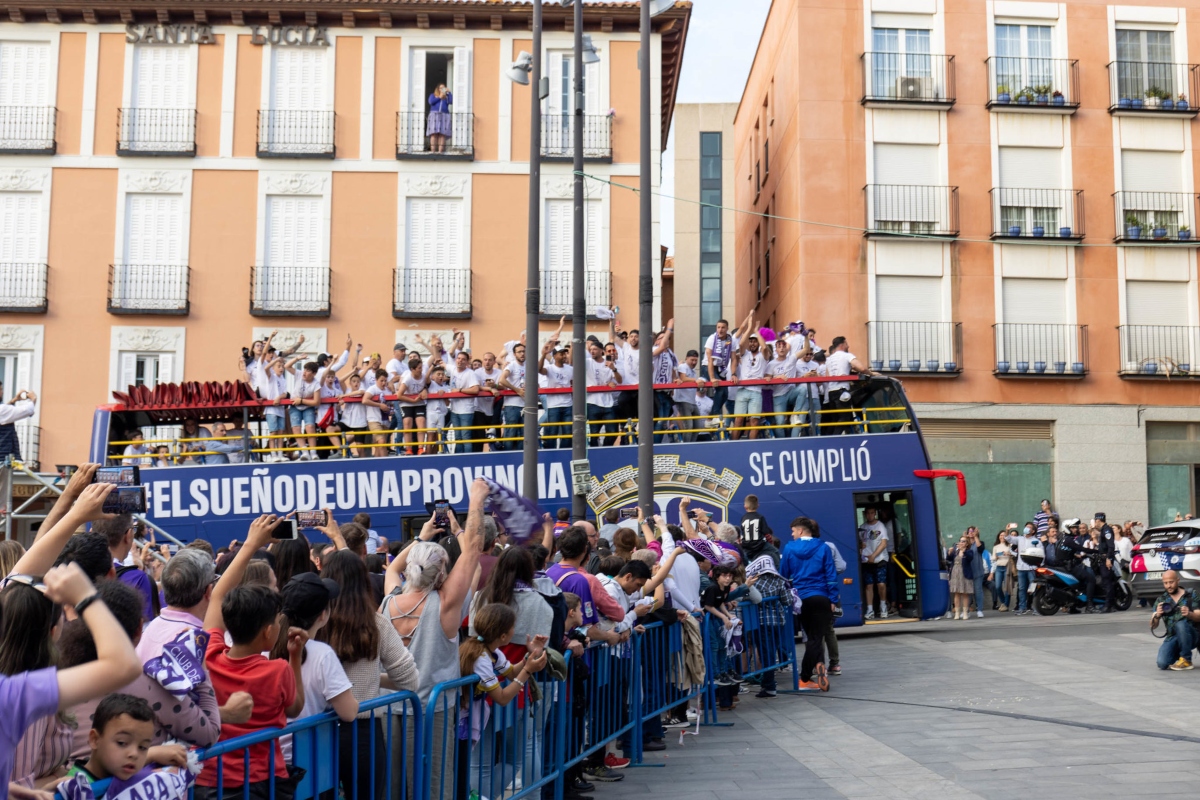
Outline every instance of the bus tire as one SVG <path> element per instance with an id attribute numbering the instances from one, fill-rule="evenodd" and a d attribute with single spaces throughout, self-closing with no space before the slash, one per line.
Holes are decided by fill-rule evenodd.
<path id="1" fill-rule="evenodd" d="M 1059 606 L 1048 599 L 1044 591 L 1040 589 L 1033 594 L 1032 604 L 1034 611 L 1041 616 L 1052 616 L 1058 612 Z"/>

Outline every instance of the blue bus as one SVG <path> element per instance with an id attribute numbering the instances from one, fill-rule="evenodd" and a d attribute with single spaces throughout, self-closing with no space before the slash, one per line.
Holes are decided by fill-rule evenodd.
<path id="1" fill-rule="evenodd" d="M 843 434 L 771 439 L 770 425 L 755 439 L 728 440 L 723 428 L 703 428 L 702 441 L 656 444 L 654 462 L 657 513 L 677 522 L 681 498 L 709 512 L 714 521 L 739 524 L 747 495 L 754 495 L 776 538 L 790 540 L 790 520 L 802 515 L 818 521 L 823 539 L 835 543 L 848 565 L 842 579 L 843 626 L 865 622 L 857 531 L 869 506 L 891 530 L 895 549 L 889 560 L 889 603 L 897 613 L 888 622 L 938 617 L 948 609 L 948 586 L 939 536 L 931 466 L 917 420 L 898 380 L 876 376 L 860 378 L 852 387 L 853 423 L 819 423 Z M 121 463 L 129 430 L 141 429 L 147 444 L 179 444 L 183 420 L 194 419 L 202 425 L 239 418 L 249 463 L 177 465 L 140 467 L 148 493 L 147 520 L 181 541 L 203 538 L 218 547 L 245 535 L 249 521 L 259 514 L 330 508 L 340 523 L 363 511 L 371 516 L 371 527 L 391 541 L 411 539 L 429 516 L 434 500 L 446 499 L 456 511 L 466 512 L 468 484 L 480 474 L 519 491 L 523 475 L 521 450 L 474 453 L 443 453 L 267 463 L 259 460 L 264 402 L 244 400 L 236 403 L 107 405 L 96 410 L 90 459 L 98 463 Z M 590 447 L 588 453 L 591 475 L 587 501 L 592 515 L 637 505 L 637 446 Z M 538 480 L 541 508 L 552 513 L 572 504 L 570 449 L 542 449 L 539 455 Z"/>

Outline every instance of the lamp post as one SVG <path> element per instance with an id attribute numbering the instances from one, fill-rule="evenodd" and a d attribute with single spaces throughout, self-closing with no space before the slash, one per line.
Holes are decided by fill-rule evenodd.
<path id="1" fill-rule="evenodd" d="M 507 74 L 517 84 L 528 85 L 532 76 L 533 89 L 530 100 L 530 137 L 526 309 L 526 347 L 523 419 L 523 469 L 522 492 L 527 499 L 537 502 L 539 493 L 538 468 L 538 371 L 541 365 L 541 356 L 539 330 L 540 300 L 540 191 L 541 101 L 549 90 L 542 85 L 541 70 L 542 36 L 542 0 L 533 2 L 533 55 L 522 52 Z"/>

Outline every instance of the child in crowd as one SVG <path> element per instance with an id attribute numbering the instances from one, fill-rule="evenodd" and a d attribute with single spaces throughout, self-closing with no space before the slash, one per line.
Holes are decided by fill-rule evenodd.
<path id="1" fill-rule="evenodd" d="M 569 527 L 570 509 L 565 507 L 560 507 L 556 513 L 556 521 L 554 525 L 553 532 L 554 537 L 557 538 Z"/>
<path id="2" fill-rule="evenodd" d="M 363 445 L 369 441 L 368 430 L 368 423 L 369 411 L 365 397 L 366 393 L 361 384 L 361 379 L 358 373 L 354 371 L 347 379 L 348 389 L 341 397 L 342 401 L 361 398 L 361 402 L 340 402 L 343 427 L 346 433 L 346 442 L 348 450 L 351 444 Z M 353 456 L 358 457 L 363 457 L 369 454 L 367 448 L 359 446 L 353 449 Z"/>
<path id="3" fill-rule="evenodd" d="M 124 448 L 124 458 L 120 460 L 120 465 L 127 466 L 151 466 L 152 460 L 149 456 L 151 450 L 143 443 L 143 432 L 139 429 L 132 429 L 125 434 L 131 443 Z"/>
<path id="4" fill-rule="evenodd" d="M 85 800 L 92 797 L 91 784 L 102 779 L 112 779 L 107 795 L 114 798 L 127 792 L 131 796 L 154 797 L 158 800 L 183 800 L 194 777 L 190 770 L 157 772 L 156 765 L 146 763 L 154 737 L 154 713 L 146 699 L 126 694 L 109 694 L 98 704 L 89 733 L 90 758 L 79 761 L 69 770 L 67 780 L 57 788 L 60 795 L 68 800 Z M 198 772 L 199 764 L 193 760 L 192 764 Z"/>
<path id="5" fill-rule="evenodd" d="M 702 593 L 701 603 L 705 611 L 709 613 L 709 640 L 719 672 L 715 679 L 722 710 L 732 709 L 732 698 L 740 681 L 735 677 L 733 662 L 728 656 L 724 632 L 733 628 L 738 621 L 736 614 L 727 610 L 726 604 L 734 601 L 749 593 L 751 587 L 757 580 L 757 576 L 748 579 L 746 585 L 731 591 L 736 568 L 725 564 L 715 564 L 710 572 L 712 581 Z"/>
<path id="6" fill-rule="evenodd" d="M 431 369 L 427 391 L 426 414 L 426 424 L 428 429 L 425 435 L 426 446 L 419 452 L 426 453 L 437 452 L 441 441 L 448 411 L 448 402 L 444 399 L 435 399 L 435 395 L 447 394 L 450 390 L 449 383 L 445 367 L 439 364 Z"/>
<path id="7" fill-rule="evenodd" d="M 470 786 L 482 797 L 496 798 L 502 794 L 503 787 L 493 786 L 492 775 L 498 753 L 507 753 L 511 746 L 501 741 L 503 734 L 489 730 L 490 705 L 507 706 L 524 688 L 530 676 L 544 668 L 547 658 L 545 652 L 546 636 L 536 636 L 527 642 L 528 652 L 517 666 L 510 663 L 501 649 L 510 643 L 515 629 L 516 613 L 506 604 L 490 603 L 475 613 L 474 625 L 477 635 L 466 639 L 459 647 L 459 665 L 462 676 L 476 675 L 480 678 L 471 700 L 464 691 L 458 738 L 472 741 L 470 764 Z M 506 678 L 510 681 L 502 688 L 500 678 Z"/>
<path id="8" fill-rule="evenodd" d="M 375 456 L 384 456 L 389 454 L 387 448 L 378 446 L 387 444 L 390 434 L 386 430 L 385 420 L 390 408 L 383 399 L 386 396 L 393 394 L 393 388 L 389 384 L 388 373 L 383 370 L 378 370 L 375 374 L 371 386 L 364 391 L 363 404 L 366 408 L 366 419 L 368 427 L 374 434 L 374 443 L 377 447 L 360 449 L 360 454 Z M 363 453 L 363 449 L 370 452 Z"/>

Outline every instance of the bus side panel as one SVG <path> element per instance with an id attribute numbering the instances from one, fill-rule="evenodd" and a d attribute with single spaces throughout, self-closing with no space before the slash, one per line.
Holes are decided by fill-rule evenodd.
<path id="1" fill-rule="evenodd" d="M 857 626 L 863 623 L 863 615 L 860 568 L 857 540 L 857 528 L 853 492 L 842 490 L 792 490 L 780 492 L 769 510 L 762 512 L 772 521 L 778 520 L 783 525 L 798 516 L 809 517 L 818 523 L 821 540 L 835 544 L 847 565 L 846 571 L 838 575 L 843 616 L 835 621 L 836 626 Z M 773 526 L 774 531 L 784 544 L 791 539 L 791 530 L 781 530 Z"/>
<path id="2" fill-rule="evenodd" d="M 917 529 L 916 535 L 919 599 L 922 619 L 936 618 L 945 614 L 949 607 L 949 596 L 948 583 L 941 568 L 940 539 L 937 528 L 936 506 L 931 482 L 925 481 L 912 486 L 914 524 Z"/>
<path id="3" fill-rule="evenodd" d="M 107 408 L 101 407 L 94 411 L 92 435 L 89 450 L 89 462 L 104 465 L 106 461 L 108 452 L 108 434 L 111 421 L 111 413 Z"/>

